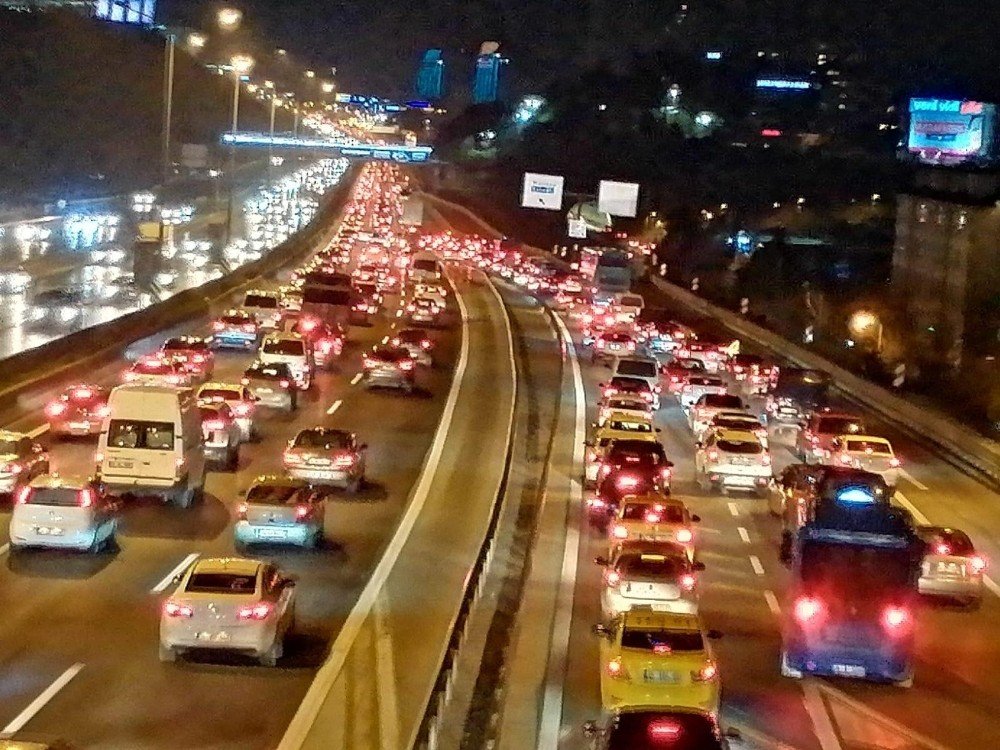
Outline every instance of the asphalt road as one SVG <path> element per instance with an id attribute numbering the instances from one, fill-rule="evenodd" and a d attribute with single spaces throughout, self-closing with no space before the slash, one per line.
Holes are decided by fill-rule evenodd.
<path id="1" fill-rule="evenodd" d="M 830 750 L 959 750 L 1000 747 L 994 711 L 1000 697 L 1000 639 L 995 638 L 1000 619 L 1000 592 L 991 580 L 981 610 L 973 612 L 930 601 L 923 602 L 918 618 L 915 684 L 910 690 L 847 680 L 809 680 L 801 682 L 780 677 L 778 670 L 779 633 L 789 575 L 778 559 L 779 523 L 768 514 L 765 501 L 735 494 L 729 497 L 699 491 L 694 481 L 694 441 L 678 404 L 668 395 L 658 416 L 667 453 L 676 464 L 673 492 L 703 518 L 696 535 L 707 570 L 703 575 L 701 610 L 708 627 L 721 629 L 726 636 L 717 644 L 723 682 L 724 718 L 745 728 L 753 746 Z M 891 439 L 905 471 L 895 500 L 914 512 L 918 521 L 957 526 L 967 531 L 989 560 L 1000 561 L 1000 503 L 995 492 L 972 479 L 918 443 L 845 402 L 842 407 L 864 415 L 875 432 Z M 578 559 L 559 747 L 582 747 L 581 722 L 600 715 L 598 643 L 590 627 L 600 620 L 599 597 L 601 578 L 593 557 L 607 552 L 605 537 L 588 525 L 582 513 L 576 515 L 581 537 Z M 583 374 L 588 396 L 588 422 L 593 419 L 598 384 L 608 369 L 583 364 Z M 794 460 L 787 441 L 771 438 L 775 473 Z M 681 310 L 670 310 L 671 317 L 696 325 L 696 330 L 720 332 L 713 322 L 695 319 Z M 647 290 L 647 307 L 664 305 L 654 292 Z"/>
<path id="2" fill-rule="evenodd" d="M 94 557 L 40 552 L 0 558 L 0 586 L 5 594 L 5 616 L 0 626 L 0 727 L 7 727 L 41 698 L 48 698 L 16 737 L 68 740 L 82 747 L 115 748 L 189 747 L 246 749 L 274 748 L 397 524 L 432 439 L 444 401 L 460 340 L 457 314 L 452 311 L 450 325 L 436 332 L 436 367 L 422 375 L 420 392 L 411 397 L 364 390 L 357 382 L 362 351 L 389 334 L 398 300 L 390 299 L 386 314 L 371 328 L 351 328 L 352 341 L 334 373 L 321 374 L 295 414 L 265 416 L 261 442 L 243 448 L 238 472 L 209 474 L 204 502 L 189 512 L 153 503 L 133 503 L 122 514 L 118 552 Z M 370 446 L 367 472 L 371 485 L 355 498 L 337 494 L 329 500 L 326 519 L 327 546 L 318 552 L 260 551 L 299 577 L 296 632 L 278 669 L 266 669 L 238 659 L 214 657 L 161 665 L 155 652 L 161 596 L 153 591 L 188 555 L 233 555 L 232 521 L 239 494 L 258 473 L 281 470 L 281 449 L 299 428 L 330 424 L 355 429 Z M 67 473 L 92 470 L 93 442 L 61 442 L 50 446 L 52 468 Z M 238 379 L 251 355 L 218 353 L 214 380 Z M 35 408 L 10 425 L 23 429 L 38 427 L 44 420 Z M 153 349 L 166 333 L 133 347 Z M 52 687 L 72 676 L 56 693 Z M 191 329 L 205 330 L 208 320 Z M 475 420 L 474 410 L 461 419 Z"/>

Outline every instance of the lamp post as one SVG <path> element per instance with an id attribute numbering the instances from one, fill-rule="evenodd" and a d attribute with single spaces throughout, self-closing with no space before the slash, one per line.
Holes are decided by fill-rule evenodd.
<path id="1" fill-rule="evenodd" d="M 859 310 L 851 315 L 849 322 L 849 327 L 855 335 L 863 334 L 873 328 L 875 329 L 875 333 L 876 353 L 881 354 L 883 343 L 883 324 L 879 317 L 874 313 L 866 310 Z"/>
<path id="2" fill-rule="evenodd" d="M 237 54 L 232 57 L 230 63 L 233 72 L 234 84 L 231 129 L 231 133 L 235 134 L 238 129 L 239 103 L 240 86 L 243 75 L 248 74 L 253 67 L 255 61 L 250 56 L 243 54 Z M 227 244 L 231 241 L 232 235 L 233 203 L 235 188 L 235 144 L 230 144 L 229 155 L 229 177 L 228 181 L 229 193 L 227 204 L 226 237 Z"/>
<path id="3" fill-rule="evenodd" d="M 217 12 L 216 17 L 217 24 L 222 30 L 227 31 L 235 30 L 242 23 L 243 13 L 239 9 L 227 6 L 222 8 Z"/>
<path id="4" fill-rule="evenodd" d="M 165 58 L 163 88 L 163 111 L 161 153 L 162 165 L 162 179 L 165 184 L 172 173 L 171 150 L 171 136 L 173 96 L 174 68 L 176 39 L 174 34 L 168 30 L 165 40 Z"/>

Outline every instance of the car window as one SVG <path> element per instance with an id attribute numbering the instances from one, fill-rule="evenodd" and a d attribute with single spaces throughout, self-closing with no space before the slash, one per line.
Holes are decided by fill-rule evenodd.
<path id="1" fill-rule="evenodd" d="M 716 442 L 716 446 L 721 450 L 728 453 L 743 454 L 757 454 L 762 451 L 762 447 L 758 442 L 750 441 L 739 441 L 720 439 Z"/>
<path id="2" fill-rule="evenodd" d="M 278 306 L 278 298 L 264 295 L 247 294 L 244 301 L 244 305 L 248 307 L 253 307 L 267 309 L 276 309 Z"/>
<path id="3" fill-rule="evenodd" d="M 737 409 L 742 407 L 742 401 L 738 396 L 726 394 L 705 394 L 702 398 L 702 405 L 713 408 Z"/>
<path id="4" fill-rule="evenodd" d="M 211 400 L 220 399 L 224 401 L 233 400 L 241 400 L 241 391 L 234 389 L 202 389 L 197 396 L 201 399 Z"/>
<path id="5" fill-rule="evenodd" d="M 184 591 L 195 593 L 238 594 L 249 594 L 254 592 L 256 588 L 256 575 L 248 574 L 226 573 L 222 572 L 216 573 L 203 572 L 192 574 Z"/>
<path id="6" fill-rule="evenodd" d="M 875 441 L 853 440 L 847 440 L 845 449 L 849 452 L 868 452 L 880 455 L 892 455 L 892 451 L 889 445 L 885 443 Z"/>
<path id="7" fill-rule="evenodd" d="M 14 454 L 18 454 L 18 442 L 15 440 L 0 440 L 0 454 L 4 454 L 9 455 Z"/>
<path id="8" fill-rule="evenodd" d="M 257 484 L 251 487 L 246 496 L 247 503 L 278 506 L 294 504 L 299 500 L 298 496 L 302 488 L 292 485 Z"/>
<path id="9" fill-rule="evenodd" d="M 815 431 L 822 433 L 840 435 L 858 434 L 864 431 L 864 427 L 861 421 L 857 419 L 848 417 L 819 417 Z"/>
<path id="10" fill-rule="evenodd" d="M 174 442 L 174 424 L 167 422 L 158 422 L 134 420 L 111 420 L 109 424 L 107 443 L 109 447 L 129 449 L 172 450 Z"/>
<path id="11" fill-rule="evenodd" d="M 623 431 L 645 433 L 649 433 L 653 431 L 652 425 L 646 422 L 629 421 L 619 420 L 611 420 L 609 424 L 611 429 L 618 431 Z"/>
<path id="12" fill-rule="evenodd" d="M 658 376 L 658 369 L 656 363 L 639 360 L 634 360 L 624 359 L 618 361 L 617 368 L 617 373 L 622 375 L 646 378 L 652 378 Z"/>
<path id="13" fill-rule="evenodd" d="M 616 569 L 629 578 L 637 578 L 641 577 L 648 578 L 669 577 L 674 578 L 686 572 L 689 568 L 686 558 L 680 555 L 672 556 L 653 554 L 640 554 L 636 555 L 628 555 L 619 560 Z"/>
<path id="14" fill-rule="evenodd" d="M 289 356 L 305 356 L 305 346 L 303 341 L 294 339 L 266 339 L 263 345 L 263 352 L 266 354 Z"/>
<path id="15" fill-rule="evenodd" d="M 326 450 L 347 449 L 351 448 L 351 437 L 349 433 L 315 430 L 307 430 L 299 433 L 295 439 L 294 446 L 301 448 L 313 448 Z"/>
<path id="16" fill-rule="evenodd" d="M 57 487 L 59 488 L 35 488 L 28 494 L 27 503 L 31 505 L 40 505 L 66 507 L 75 507 L 79 505 L 79 490 L 75 488 Z"/>
<path id="17" fill-rule="evenodd" d="M 683 631 L 625 627 L 622 633 L 622 640 L 621 644 L 623 648 L 642 649 L 652 650 L 657 646 L 666 646 L 671 652 L 687 652 L 704 650 L 704 642 L 700 631 Z"/>

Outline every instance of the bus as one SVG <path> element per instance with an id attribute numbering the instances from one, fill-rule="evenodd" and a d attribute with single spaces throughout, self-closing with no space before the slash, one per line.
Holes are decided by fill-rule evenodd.
<path id="1" fill-rule="evenodd" d="M 782 630 L 781 675 L 798 679 L 806 675 L 832 676 L 894 683 L 904 687 L 912 686 L 917 588 L 923 549 L 909 513 L 890 504 L 890 493 L 880 477 L 865 471 L 829 467 L 815 476 L 816 491 L 804 494 L 788 515 L 798 520 L 792 553 L 792 582 Z"/>

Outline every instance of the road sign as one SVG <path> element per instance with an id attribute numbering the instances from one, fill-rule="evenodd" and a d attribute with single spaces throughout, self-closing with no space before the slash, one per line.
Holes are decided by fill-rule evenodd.
<path id="1" fill-rule="evenodd" d="M 570 238 L 587 239 L 587 224 L 585 220 L 576 218 L 568 217 L 567 221 L 568 227 L 567 233 Z"/>
<path id="2" fill-rule="evenodd" d="M 529 208 L 540 208 L 550 210 L 561 210 L 563 193 L 564 180 L 562 176 L 525 172 L 523 180 L 523 184 L 521 206 Z"/>

